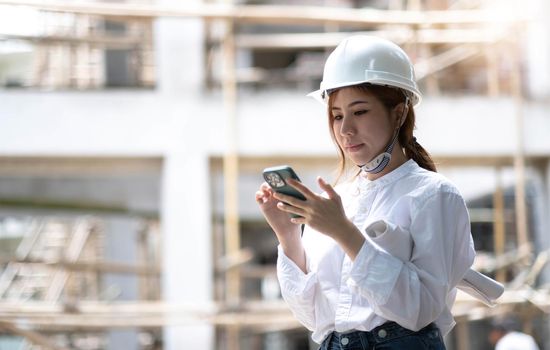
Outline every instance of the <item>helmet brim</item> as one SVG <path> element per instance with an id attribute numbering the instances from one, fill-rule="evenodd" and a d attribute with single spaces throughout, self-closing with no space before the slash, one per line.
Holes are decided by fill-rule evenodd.
<path id="1" fill-rule="evenodd" d="M 363 84 L 368 83 L 374 85 L 384 86 L 401 89 L 409 93 L 411 100 L 413 107 L 417 107 L 420 103 L 422 99 L 420 92 L 412 89 L 408 86 L 399 86 L 394 81 L 390 84 L 384 81 L 377 82 L 375 81 L 364 81 L 362 82 L 356 82 L 349 84 L 338 86 L 327 90 L 337 90 L 341 88 Z M 326 94 L 326 90 L 319 89 L 314 91 L 313 91 L 306 95 L 313 98 L 322 104 L 326 106 L 328 102 L 328 94 Z"/>

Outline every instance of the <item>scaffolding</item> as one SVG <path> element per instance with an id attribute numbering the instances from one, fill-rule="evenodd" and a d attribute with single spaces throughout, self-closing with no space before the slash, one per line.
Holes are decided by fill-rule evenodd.
<path id="1" fill-rule="evenodd" d="M 227 148 L 222 161 L 225 193 L 224 214 L 224 245 L 216 255 L 217 276 L 225 288 L 217 301 L 207 305 L 169 305 L 162 302 L 158 292 L 147 292 L 148 297 L 135 303 L 107 304 L 92 300 L 71 305 L 36 301 L 21 303 L 30 294 L 38 294 L 39 286 L 44 289 L 45 301 L 58 301 L 63 287 L 68 288 L 71 276 L 67 271 L 87 271 L 93 274 L 110 270 L 160 278 L 160 267 L 124 266 L 97 261 L 92 263 L 78 261 L 83 245 L 94 231 L 86 219 L 74 232 L 76 243 L 66 243 L 67 252 L 64 259 L 46 262 L 42 252 L 33 260 L 28 237 L 18 252 L 17 259 L 8 263 L 0 282 L 0 329 L 26 337 L 29 341 L 46 348 L 60 348 L 38 331 L 17 327 L 18 321 L 24 320 L 26 325 L 44 332 L 79 330 L 95 331 L 110 328 L 129 328 L 156 329 L 173 324 L 207 323 L 225 328 L 227 350 L 239 349 L 239 332 L 246 328 L 286 330 L 300 327 L 281 301 L 246 302 L 241 295 L 243 278 L 262 278 L 274 275 L 274 268 L 253 268 L 249 264 L 255 252 L 242 248 L 238 206 L 238 178 L 242 161 L 237 148 L 238 133 L 237 124 L 238 86 L 246 84 L 257 84 L 274 79 L 269 68 L 259 66 L 237 69 L 236 54 L 237 50 L 282 51 L 299 51 L 294 64 L 283 71 L 283 84 L 311 84 L 319 77 L 326 52 L 351 33 L 366 33 L 388 38 L 403 46 L 414 60 L 418 78 L 431 96 L 449 89 L 474 91 L 487 96 L 509 95 L 513 97 L 516 109 L 517 148 L 513 157 L 438 159 L 445 165 L 470 166 L 482 165 L 495 167 L 499 178 L 503 167 L 513 165 L 516 174 L 515 195 L 516 251 L 505 252 L 506 239 L 503 189 L 499 183 L 493 197 L 493 218 L 495 258 L 490 265 L 480 267 L 484 272 L 494 273 L 498 281 L 508 282 L 505 269 L 513 264 L 523 265 L 528 272 L 514 280 L 516 288 L 505 293 L 500 307 L 489 309 L 461 294 L 453 311 L 458 321 L 458 350 L 468 349 L 467 322 L 512 310 L 518 305 L 531 305 L 545 313 L 550 312 L 549 290 L 533 290 L 536 277 L 548 260 L 547 251 L 534 256 L 528 233 L 525 197 L 525 151 L 523 147 L 523 93 L 521 87 L 521 58 L 518 45 L 524 26 L 530 19 L 520 11 L 503 11 L 497 16 L 480 1 L 417 1 L 393 1 L 388 9 L 361 8 L 353 2 L 341 2 L 339 7 L 272 5 L 240 5 L 213 3 L 172 7 L 149 4 L 16 0 L 0 0 L 0 5 L 25 5 L 50 14 L 71 14 L 76 23 L 85 23 L 80 33 L 56 31 L 43 36 L 0 35 L 3 39 L 15 39 L 35 42 L 40 47 L 64 44 L 68 57 L 85 57 L 89 64 L 69 64 L 81 68 L 53 86 L 97 87 L 102 85 L 91 57 L 96 49 L 144 46 L 139 67 L 144 85 L 153 86 L 151 49 L 152 43 L 150 26 L 156 18 L 201 18 L 205 24 L 206 85 L 211 88 L 222 87 L 227 118 Z M 47 266 L 57 271 L 48 288 L 37 282 L 25 282 L 16 288 L 17 279 L 29 265 Z M 34 85 L 40 85 L 57 75 L 48 68 L 50 48 L 41 52 Z M 124 28 L 138 28 L 125 31 L 125 36 L 111 35 L 107 32 L 98 33 L 94 28 L 110 21 L 124 24 Z M 254 26 L 291 27 L 287 32 L 263 30 L 252 33 L 241 30 L 244 25 Z M 483 72 L 483 79 L 471 79 L 471 72 Z M 310 32 L 291 31 L 305 26 L 313 28 Z M 295 81 L 296 77 L 304 77 L 303 81 Z M 17 295 L 18 302 L 9 301 Z M 216 63 L 222 63 L 221 73 Z M 35 232 L 46 233 L 37 227 Z"/>

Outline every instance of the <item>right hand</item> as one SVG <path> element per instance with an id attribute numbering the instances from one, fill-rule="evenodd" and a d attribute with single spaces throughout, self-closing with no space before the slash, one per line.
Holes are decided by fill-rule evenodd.
<path id="1" fill-rule="evenodd" d="M 267 183 L 263 183 L 260 188 L 256 193 L 255 197 L 262 213 L 271 227 L 274 231 L 284 251 L 285 255 L 289 258 L 305 273 L 307 273 L 305 253 L 302 243 L 300 226 L 291 222 L 289 214 L 279 209 L 277 205 L 280 201 L 274 198 L 272 189 Z"/>
<path id="2" fill-rule="evenodd" d="M 300 233 L 300 226 L 291 222 L 289 214 L 278 208 L 277 205 L 280 201 L 273 197 L 273 191 L 269 185 L 264 182 L 256 193 L 255 198 L 259 206 L 262 213 L 271 227 L 275 232 L 280 241 Z"/>

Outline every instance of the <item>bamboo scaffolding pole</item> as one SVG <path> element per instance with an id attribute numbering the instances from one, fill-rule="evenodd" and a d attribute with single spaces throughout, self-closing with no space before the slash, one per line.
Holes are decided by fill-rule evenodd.
<path id="1" fill-rule="evenodd" d="M 223 43 L 224 68 L 222 85 L 224 101 L 224 107 L 226 114 L 226 146 L 223 165 L 224 175 L 224 204 L 225 254 L 230 257 L 238 254 L 241 246 L 240 227 L 238 207 L 238 187 L 239 165 L 238 151 L 237 100 L 236 53 L 234 30 L 234 24 L 233 20 L 226 20 L 225 25 L 225 31 Z M 237 305 L 241 302 L 240 298 L 241 282 L 240 269 L 228 269 L 225 274 L 225 283 L 226 289 L 225 301 L 230 305 Z M 240 350 L 240 329 L 238 324 L 232 324 L 227 326 L 226 330 L 228 350 Z"/>
<path id="2" fill-rule="evenodd" d="M 91 176 L 115 175 L 154 174 L 160 174 L 162 166 L 162 157 L 145 156 L 137 158 L 133 157 L 106 157 L 104 158 L 93 156 L 72 157 L 74 156 L 59 157 L 15 156 L 13 157 L 0 157 L 0 175 L 15 176 L 19 176 L 23 174 L 32 176 L 47 175 L 77 175 L 85 173 Z"/>
<path id="3" fill-rule="evenodd" d="M 60 43 L 77 45 L 80 44 L 89 44 L 103 47 L 120 49 L 125 48 L 129 49 L 139 47 L 143 42 L 143 38 L 137 37 L 119 37 L 103 35 L 104 36 L 96 35 L 79 36 L 51 35 L 35 35 L 13 34 L 0 33 L 0 40 L 21 40 L 44 44 L 49 44 L 51 45 Z"/>
<path id="4" fill-rule="evenodd" d="M 6 322 L 0 320 L 0 330 L 4 330 L 12 334 L 19 335 L 25 338 L 34 344 L 39 345 L 42 349 L 49 350 L 69 350 L 68 348 L 55 344 L 46 337 L 35 331 L 25 329 L 18 327 L 12 323 Z"/>
<path id="5" fill-rule="evenodd" d="M 476 167 L 480 166 L 485 167 L 506 167 L 513 166 L 513 154 L 505 155 L 490 156 L 464 155 L 457 154 L 446 156 L 434 156 L 434 161 L 439 165 L 443 167 L 453 166 Z M 244 171 L 257 171 L 274 163 L 278 163 L 288 161 L 288 156 L 280 155 L 253 156 L 249 155 L 241 155 L 239 159 L 240 169 Z M 302 156 L 292 157 L 297 162 L 304 164 L 304 167 L 331 167 L 337 159 L 332 156 Z M 533 162 L 544 162 L 548 159 L 539 155 L 526 155 L 526 161 Z M 210 164 L 218 169 L 222 168 L 223 159 L 220 157 L 213 157 Z"/>
<path id="6" fill-rule="evenodd" d="M 149 260 L 148 239 L 147 225 L 145 223 L 141 223 L 139 230 L 138 228 L 137 247 L 137 260 L 141 265 L 145 266 Z M 155 280 L 150 279 L 148 275 L 140 275 L 138 279 L 138 292 L 140 300 L 150 300 L 151 295 L 150 291 L 153 287 L 154 283 L 150 283 Z"/>
<path id="7" fill-rule="evenodd" d="M 39 223 L 35 218 L 29 226 L 29 227 L 17 249 L 15 253 L 17 259 L 26 259 L 29 255 L 30 252 L 38 237 L 39 233 L 43 226 L 43 223 Z M 16 276 L 19 271 L 20 266 L 15 262 L 10 261 L 0 275 L 0 298 L 2 298 Z"/>
<path id="8" fill-rule="evenodd" d="M 531 246 L 528 235 L 527 218 L 527 210 L 525 198 L 525 158 L 523 109 L 524 107 L 524 98 L 521 86 L 521 69 L 522 63 L 519 55 L 520 51 L 519 25 L 511 43 L 511 56 L 513 60 L 511 75 L 512 83 L 512 94 L 514 99 L 515 109 L 516 151 L 514 157 L 514 167 L 516 179 L 515 194 L 516 221 L 517 239 L 518 248 L 530 250 Z"/>
<path id="9" fill-rule="evenodd" d="M 128 316 L 124 315 L 120 317 L 100 317 L 89 315 L 80 315 L 62 314 L 55 317 L 36 317 L 24 320 L 29 325 L 39 328 L 44 331 L 56 332 L 57 331 L 74 331 L 78 330 L 95 331 L 102 331 L 116 329 L 129 329 L 133 328 L 148 329 L 153 329 L 170 326 L 190 326 L 203 323 L 218 326 L 228 327 L 231 330 L 238 330 L 243 327 L 268 327 L 266 326 L 278 327 L 283 326 L 295 329 L 303 328 L 290 312 L 281 311 L 281 313 L 271 313 L 267 314 L 263 313 L 230 313 L 204 317 L 199 317 L 190 315 L 170 316 L 170 322 L 167 321 L 167 315 L 150 315 L 136 314 Z M 235 346 L 238 346 L 238 338 Z"/>
<path id="10" fill-rule="evenodd" d="M 462 45 L 456 46 L 444 52 L 424 60 L 416 63 L 415 66 L 417 80 L 423 79 L 435 73 L 445 69 L 462 61 L 472 58 L 481 53 L 480 49 L 470 44 L 464 44 Z"/>
<path id="11" fill-rule="evenodd" d="M 438 78 L 435 74 L 430 74 L 426 76 L 426 90 L 429 95 L 436 96 L 440 95 L 441 92 L 440 89 Z M 430 57 L 434 56 L 432 48 L 428 45 L 420 45 L 418 50 L 422 51 L 422 57 Z M 430 60 L 428 62 L 426 71 L 433 71 Z M 418 41 L 418 35 L 417 38 Z"/>
<path id="12" fill-rule="evenodd" d="M 326 25 L 332 24 L 358 26 L 387 25 L 421 25 L 458 24 L 515 23 L 533 20 L 529 15 L 512 11 L 501 11 L 497 13 L 489 10 L 413 11 L 376 10 L 368 8 L 358 9 L 312 6 L 254 5 L 209 4 L 207 3 L 174 7 L 161 6 L 157 4 L 123 3 L 74 2 L 70 1 L 8 0 L 0 0 L 0 5 L 14 5 L 27 6 L 46 11 L 104 16 L 106 17 L 135 18 L 175 17 L 182 18 L 198 17 L 213 20 L 235 20 L 241 23 L 246 22 L 274 24 Z"/>
<path id="13" fill-rule="evenodd" d="M 477 44 L 484 44 L 497 42 L 505 38 L 507 31 L 503 30 L 499 32 L 490 31 L 483 28 L 467 29 L 458 29 L 454 28 L 442 29 L 419 28 L 415 36 L 414 31 L 409 28 L 345 32 L 309 33 L 245 34 L 236 35 L 236 44 L 239 48 L 262 49 L 294 49 L 307 48 L 311 49 L 328 48 L 334 47 L 344 39 L 350 35 L 356 35 L 360 34 L 378 36 L 386 38 L 399 44 L 414 41 L 419 43 L 436 45 L 453 43 L 454 44 L 468 43 Z"/>
<path id="14" fill-rule="evenodd" d="M 93 231 L 93 226 L 87 219 L 82 219 L 76 222 L 75 227 L 71 229 L 70 240 L 69 244 L 65 252 L 64 257 L 68 262 L 73 263 L 77 261 L 81 254 L 89 237 Z M 49 286 L 45 296 L 45 300 L 54 301 L 59 300 L 65 287 L 66 286 L 71 273 L 62 268 L 57 268 L 51 280 L 50 286 Z"/>
<path id="15" fill-rule="evenodd" d="M 227 116 L 226 125 L 226 147 L 223 161 L 224 177 L 224 204 L 225 226 L 225 243 L 226 255 L 236 255 L 240 248 L 240 232 L 238 212 L 238 153 L 237 114 L 236 108 L 237 100 L 237 91 L 235 72 L 235 50 L 233 38 L 233 23 L 229 22 L 226 25 L 227 34 L 224 41 L 224 49 L 225 63 L 223 79 L 223 83 L 224 105 Z M 240 285 L 238 271 L 234 270 L 226 274 L 227 282 L 227 301 L 231 303 L 239 303 Z"/>
<path id="16" fill-rule="evenodd" d="M 211 301 L 199 302 L 177 303 L 169 303 L 161 300 L 155 301 L 91 301 L 81 300 L 76 305 L 73 313 L 96 315 L 129 315 L 137 313 L 158 314 L 162 314 L 171 313 L 175 315 L 184 314 L 203 316 L 226 312 L 276 312 L 287 309 L 284 300 L 259 301 L 244 301 L 238 306 L 229 306 L 224 301 L 216 302 Z M 44 301 L 30 300 L 24 303 L 13 301 L 0 300 L 0 319 L 9 318 L 22 318 L 31 317 L 34 315 L 44 315 L 49 314 L 56 315 L 68 312 L 62 303 L 52 303 Z"/>
<path id="17" fill-rule="evenodd" d="M 484 50 L 486 62 L 488 67 L 487 72 L 487 90 L 488 96 L 493 97 L 497 97 L 500 93 L 499 81 L 498 64 L 498 59 L 497 46 L 493 44 L 491 45 L 487 45 Z"/>
<path id="18" fill-rule="evenodd" d="M 456 335 L 457 343 L 457 350 L 470 350 L 470 336 L 469 325 L 467 317 L 461 317 L 456 320 L 456 327 L 457 337 Z"/>
<path id="19" fill-rule="evenodd" d="M 152 328 L 174 325 L 190 325 L 200 323 L 207 323 L 217 325 L 247 326 L 258 325 L 277 325 L 287 323 L 295 324 L 300 329 L 299 323 L 295 320 L 284 301 L 268 302 L 263 301 L 242 303 L 239 308 L 230 308 L 224 303 L 209 303 L 193 305 L 185 304 L 172 304 L 159 301 L 144 301 L 140 302 L 76 302 L 69 310 L 63 305 L 44 302 L 31 302 L 23 304 L 14 302 L 0 302 L 0 321 L 13 323 L 22 322 L 29 327 L 40 327 L 47 330 L 80 328 L 86 330 L 98 329 L 143 327 Z M 452 311 L 455 318 L 479 319 L 495 315 L 517 305 L 522 305 L 546 312 L 550 310 L 550 290 L 535 290 L 528 288 L 516 290 L 507 290 L 500 299 L 499 306 L 490 309 L 480 302 L 463 293 L 459 293 Z"/>
<path id="20" fill-rule="evenodd" d="M 496 167 L 496 187 L 493 196 L 493 206 L 494 210 L 493 233 L 494 252 L 497 257 L 505 255 L 505 241 L 506 237 L 504 211 L 505 210 L 504 203 L 504 194 L 502 186 L 502 167 Z M 506 270 L 501 268 L 496 270 L 496 280 L 500 282 L 505 282 L 506 276 Z"/>
<path id="21" fill-rule="evenodd" d="M 51 268 L 61 268 L 68 271 L 79 272 L 93 272 L 104 273 L 127 274 L 132 274 L 144 276 L 150 275 L 153 276 L 159 276 L 161 273 L 161 269 L 159 265 L 141 264 L 134 265 L 116 262 L 104 261 L 79 261 L 73 262 L 65 260 L 57 261 L 48 261 L 37 259 L 28 259 L 22 260 L 11 259 L 7 260 L 1 260 L 2 263 L 9 262 L 9 263 L 35 265 L 40 265 Z"/>
<path id="22" fill-rule="evenodd" d="M 66 202 L 46 199 L 22 198 L 2 198 L 0 201 L 0 206 L 5 207 L 44 210 L 71 211 L 78 212 L 91 212 L 95 214 L 102 213 L 107 213 L 112 214 L 114 213 L 130 215 L 153 219 L 158 219 L 158 212 L 153 210 L 147 211 L 135 210 L 127 207 L 106 205 L 102 203 L 82 202 Z"/>
<path id="23" fill-rule="evenodd" d="M 458 29 L 454 28 L 444 29 L 418 29 L 416 37 L 412 31 L 406 27 L 392 30 L 376 30 L 356 32 L 312 33 L 256 34 L 241 34 L 235 35 L 235 45 L 239 48 L 272 50 L 317 49 L 334 47 L 347 36 L 360 34 L 384 37 L 399 44 L 414 40 L 419 43 L 435 45 L 452 43 L 454 44 L 467 43 L 483 45 L 500 41 L 507 37 L 507 30 L 496 33 L 482 28 L 468 29 Z M 130 49 L 138 47 L 143 44 L 143 39 L 138 37 L 117 37 L 105 35 L 68 36 L 56 35 L 29 35 L 9 33 L 0 33 L 0 40 L 21 40 L 43 44 L 70 44 L 79 45 L 84 44 L 110 48 L 126 48 Z M 490 69 L 487 73 L 493 73 Z"/>
<path id="24" fill-rule="evenodd" d="M 230 307 L 224 302 L 210 302 L 187 304 L 168 303 L 163 301 L 130 301 L 126 302 L 118 301 L 114 302 L 90 301 L 79 301 L 72 304 L 70 310 L 62 303 L 53 304 L 45 301 L 30 301 L 23 303 L 12 301 L 0 301 L 0 320 L 6 320 L 11 322 L 17 320 L 24 320 L 30 327 L 34 324 L 33 320 L 50 319 L 57 319 L 62 322 L 63 315 L 107 319 L 137 318 L 140 314 L 145 317 L 154 316 L 167 316 L 163 323 L 169 325 L 173 317 L 194 318 L 199 322 L 211 316 L 225 314 L 261 314 L 265 315 L 291 313 L 284 301 L 280 300 L 273 301 L 251 301 L 243 302 L 237 307 Z M 504 307 L 527 303 L 547 312 L 550 310 L 550 289 L 533 290 L 530 286 L 515 290 L 506 290 L 500 299 L 497 308 L 488 308 L 472 297 L 462 292 L 458 293 L 453 311 L 455 317 L 465 316 L 474 305 L 488 311 L 500 309 Z"/>

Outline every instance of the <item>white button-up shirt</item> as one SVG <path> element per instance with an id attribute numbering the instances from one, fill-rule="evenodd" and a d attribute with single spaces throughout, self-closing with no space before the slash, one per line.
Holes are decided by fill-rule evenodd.
<path id="1" fill-rule="evenodd" d="M 319 344 L 332 331 L 344 332 L 352 330 L 368 331 L 388 321 L 394 321 L 407 329 L 418 330 L 434 321 L 443 334 L 447 334 L 455 324 L 450 311 L 456 295 L 456 286 L 473 262 L 475 254 L 471 237 L 469 215 L 464 201 L 456 187 L 440 174 L 422 169 L 411 159 L 397 169 L 371 182 L 364 176 L 358 176 L 351 182 L 337 186 L 336 190 L 342 198 L 346 214 L 363 233 L 366 240 L 353 262 L 333 239 L 308 227 L 304 231 L 302 239 L 306 254 L 307 275 L 285 255 L 280 245 L 277 269 L 282 295 L 297 319 L 307 328 L 313 332 L 312 338 Z"/>

